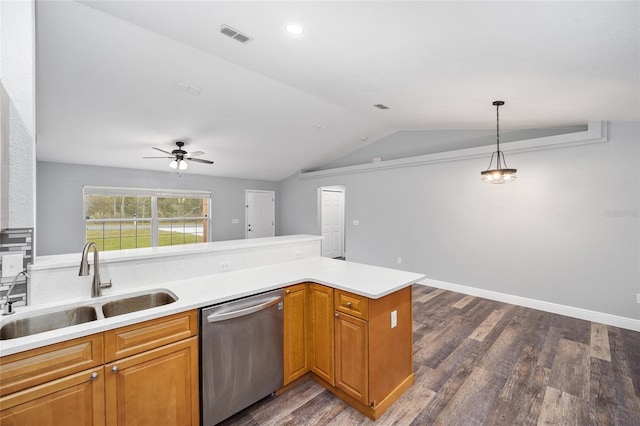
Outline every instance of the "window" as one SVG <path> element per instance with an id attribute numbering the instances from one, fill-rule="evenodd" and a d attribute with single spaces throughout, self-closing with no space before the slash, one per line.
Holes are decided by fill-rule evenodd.
<path id="1" fill-rule="evenodd" d="M 205 191 L 188 191 L 101 187 L 85 186 L 83 190 L 86 241 L 94 241 L 100 250 L 115 250 L 209 242 L 211 192 Z"/>

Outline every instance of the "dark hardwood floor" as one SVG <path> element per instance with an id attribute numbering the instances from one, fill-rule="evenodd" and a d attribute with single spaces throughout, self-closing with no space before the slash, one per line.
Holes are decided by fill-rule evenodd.
<path id="1" fill-rule="evenodd" d="M 311 380 L 301 384 L 279 396 L 266 398 L 225 421 L 224 425 L 521 425 L 539 424 L 570 425 L 640 425 L 640 333 L 531 309 L 423 286 L 414 286 L 414 361 L 415 383 L 381 418 L 373 422 Z"/>

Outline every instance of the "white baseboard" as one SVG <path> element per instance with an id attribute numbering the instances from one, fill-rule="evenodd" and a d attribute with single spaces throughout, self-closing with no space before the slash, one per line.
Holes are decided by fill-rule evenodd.
<path id="1" fill-rule="evenodd" d="M 640 320 L 574 307 L 518 296 L 477 288 L 441 281 L 430 279 L 423 279 L 416 284 L 439 288 L 474 296 L 530 308 L 599 323 L 627 329 L 640 332 Z"/>

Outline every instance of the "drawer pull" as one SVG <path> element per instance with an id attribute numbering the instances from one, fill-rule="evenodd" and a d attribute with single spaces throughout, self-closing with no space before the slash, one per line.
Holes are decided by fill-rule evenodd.
<path id="1" fill-rule="evenodd" d="M 111 370 L 113 373 L 117 373 L 119 371 L 119 367 L 116 365 L 114 365 L 111 369 Z"/>
<path id="2" fill-rule="evenodd" d="M 347 300 L 346 305 L 349 309 L 350 308 L 352 307 L 352 302 L 348 301 Z"/>
<path id="3" fill-rule="evenodd" d="M 90 377 L 91 380 L 94 381 L 98 379 L 99 375 L 97 372 L 93 372 Z"/>
<path id="4" fill-rule="evenodd" d="M 338 313 L 340 312 L 335 312 L 334 316 L 337 318 L 338 318 L 340 314 Z"/>

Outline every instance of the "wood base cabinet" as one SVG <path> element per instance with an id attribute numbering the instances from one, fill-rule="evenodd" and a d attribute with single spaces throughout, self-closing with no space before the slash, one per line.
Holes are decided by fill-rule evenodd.
<path id="1" fill-rule="evenodd" d="M 64 424 L 91 426 L 104 425 L 104 405 L 103 342 L 102 333 L 67 341 L 0 358 L 0 425 L 5 426 L 24 426 L 31 425 L 54 426 Z"/>
<path id="2" fill-rule="evenodd" d="M 287 351 L 299 351 L 305 348 L 309 361 L 307 370 L 297 369 L 296 378 L 309 371 L 315 379 L 329 390 L 372 419 L 376 419 L 413 384 L 412 323 L 411 286 L 378 299 L 371 299 L 351 293 L 313 283 L 306 283 L 307 301 L 304 315 L 299 313 L 300 305 L 295 305 L 296 315 L 288 315 L 285 295 L 285 331 L 293 326 L 286 322 L 296 318 L 298 328 L 306 320 L 305 328 L 297 331 L 296 345 L 285 344 L 285 360 Z"/>
<path id="3" fill-rule="evenodd" d="M 309 285 L 309 313 L 310 361 L 310 371 L 333 386 L 335 383 L 335 372 L 334 330 L 333 311 L 333 288 L 313 283 Z"/>
<path id="4" fill-rule="evenodd" d="M 189 339 L 134 356 L 106 365 L 106 425 L 122 426 L 132 424 L 139 425 L 192 425 L 197 424 L 199 406 L 194 407 L 191 401 L 197 401 L 198 374 L 197 366 L 198 354 L 197 336 Z"/>
<path id="5" fill-rule="evenodd" d="M 308 285 L 304 283 L 284 288 L 284 334 L 283 338 L 284 350 L 284 386 L 301 377 L 309 371 L 309 355 L 307 337 L 308 332 L 307 305 Z"/>
<path id="6" fill-rule="evenodd" d="M 0 411 L 0 425 L 5 426 L 29 426 L 33 425 L 44 426 L 74 425 L 91 426 L 97 426 L 104 425 L 104 380 L 103 367 L 88 370 L 65 377 L 12 394 L 2 398 L 2 411 Z"/>
<path id="7" fill-rule="evenodd" d="M 377 418 L 413 384 L 413 354 L 411 286 L 378 299 L 372 299 L 339 290 L 334 291 L 335 314 L 336 376 L 335 393 L 342 396 L 362 413 L 373 419 Z"/>
<path id="8" fill-rule="evenodd" d="M 0 425 L 5 426 L 41 426 L 77 425 L 90 426 L 117 425 L 133 425 L 194 426 L 199 424 L 199 389 L 197 327 L 197 311 L 190 311 L 132 325 L 4 357 L 0 361 Z"/>
<path id="9" fill-rule="evenodd" d="M 369 375 L 367 370 L 369 365 L 368 334 L 368 325 L 366 321 L 349 315 L 336 312 L 335 318 L 335 386 L 348 394 L 363 404 L 368 404 Z"/>

